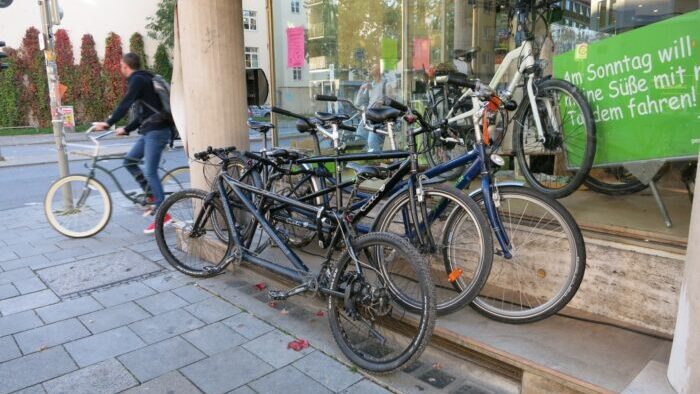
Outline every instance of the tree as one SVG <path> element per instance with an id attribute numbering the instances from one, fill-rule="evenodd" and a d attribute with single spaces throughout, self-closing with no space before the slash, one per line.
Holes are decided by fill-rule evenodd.
<path id="1" fill-rule="evenodd" d="M 173 69 L 167 49 L 164 43 L 158 44 L 157 50 L 155 54 L 155 58 L 154 67 L 153 71 L 157 74 L 162 76 L 169 82 L 171 81 Z"/>
<path id="2" fill-rule="evenodd" d="M 17 51 L 11 48 L 4 48 L 4 52 L 7 56 L 5 63 L 8 65 L 8 68 L 0 72 L 0 127 L 7 127 L 20 126 L 21 115 L 20 108 L 20 93 L 22 85 L 20 73 L 18 71 Z"/>
<path id="3" fill-rule="evenodd" d="M 147 27 L 149 31 L 148 36 L 166 45 L 167 48 L 172 49 L 174 46 L 174 16 L 176 0 L 160 0 L 155 16 L 147 18 L 148 22 Z"/>
<path id="4" fill-rule="evenodd" d="M 68 34 L 64 29 L 58 29 L 55 34 L 55 50 L 59 79 L 61 83 L 67 87 L 67 90 L 62 102 L 75 104 L 76 95 L 75 88 L 76 71 L 73 47 Z"/>
<path id="5" fill-rule="evenodd" d="M 39 30 L 34 27 L 31 27 L 26 30 L 19 52 L 18 61 L 18 67 L 20 74 L 24 76 L 25 80 L 20 96 L 20 100 L 21 122 L 27 125 L 37 125 L 44 127 L 50 124 L 51 118 L 46 70 L 44 56 L 39 46 Z"/>
<path id="6" fill-rule="evenodd" d="M 136 32 L 130 37 L 129 44 L 129 51 L 136 54 L 140 57 L 141 63 L 143 69 L 148 69 L 148 61 L 147 56 L 145 52 L 144 45 L 144 41 L 143 37 L 140 33 Z"/>
<path id="7" fill-rule="evenodd" d="M 103 120 L 107 111 L 104 104 L 104 87 L 102 79 L 102 68 L 97 55 L 94 38 L 89 34 L 84 34 L 81 40 L 81 54 L 80 63 L 78 67 L 78 73 L 79 87 L 77 91 L 79 98 L 79 104 L 77 114 L 80 121 L 85 122 Z"/>
<path id="8" fill-rule="evenodd" d="M 111 32 L 106 39 L 105 50 L 105 56 L 103 68 L 105 83 L 104 99 L 108 108 L 114 108 L 120 100 L 125 91 L 126 85 L 125 80 L 120 70 L 120 62 L 123 55 L 121 38 L 118 34 Z"/>

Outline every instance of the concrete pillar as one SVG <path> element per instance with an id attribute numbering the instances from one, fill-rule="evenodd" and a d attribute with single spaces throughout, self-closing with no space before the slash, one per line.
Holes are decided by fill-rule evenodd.
<path id="1" fill-rule="evenodd" d="M 177 23 L 179 59 L 179 68 L 182 80 L 183 106 L 185 111 L 186 139 L 190 154 L 204 149 L 208 146 L 219 147 L 234 145 L 241 150 L 247 150 L 249 146 L 247 123 L 247 99 L 245 77 L 243 27 L 242 22 L 242 0 L 180 0 L 177 5 Z M 207 188 L 200 165 L 191 165 L 192 187 Z"/>
<path id="2" fill-rule="evenodd" d="M 696 175 L 695 190 L 695 196 L 692 209 L 684 276 L 680 292 L 680 296 L 674 337 L 667 375 L 670 383 L 675 390 L 680 393 L 700 393 L 700 257 L 700 172 Z"/>

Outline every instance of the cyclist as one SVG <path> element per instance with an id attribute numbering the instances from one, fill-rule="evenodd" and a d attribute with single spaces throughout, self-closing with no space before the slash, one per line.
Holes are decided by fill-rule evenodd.
<path id="1" fill-rule="evenodd" d="M 106 130 L 125 116 L 134 104 L 134 117 L 127 125 L 116 130 L 116 135 L 124 136 L 135 130 L 141 135 L 124 159 L 125 166 L 147 195 L 148 201 L 153 203 L 152 215 L 164 199 L 164 192 L 158 174 L 158 166 L 161 160 L 162 153 L 171 140 L 172 134 L 169 122 L 162 113 L 157 111 L 163 108 L 160 99 L 153 86 L 153 74 L 141 69 L 140 57 L 133 53 L 127 53 L 122 58 L 120 64 L 121 72 L 127 80 L 127 92 L 117 107 L 105 122 L 95 123 L 96 130 Z M 154 221 L 144 230 L 144 234 L 152 234 L 156 230 Z M 145 167 L 143 172 L 138 164 L 144 158 Z M 170 217 L 166 214 L 166 223 L 170 222 Z"/>

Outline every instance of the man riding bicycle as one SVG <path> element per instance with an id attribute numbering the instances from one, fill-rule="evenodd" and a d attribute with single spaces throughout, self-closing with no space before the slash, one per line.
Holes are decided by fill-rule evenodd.
<path id="1" fill-rule="evenodd" d="M 125 116 L 134 103 L 135 116 L 127 125 L 116 130 L 116 135 L 124 136 L 137 129 L 141 136 L 133 146 L 124 159 L 124 165 L 145 192 L 149 201 L 153 203 L 153 213 L 164 200 L 164 191 L 158 175 L 158 168 L 164 148 L 171 142 L 172 134 L 170 122 L 162 112 L 162 103 L 153 85 L 153 79 L 154 75 L 141 69 L 141 61 L 139 56 L 133 53 L 126 53 L 120 63 L 122 73 L 127 79 L 127 92 L 117 107 L 105 122 L 95 123 L 96 130 L 104 130 L 114 125 Z M 146 235 L 154 232 L 155 226 L 152 222 L 144 231 Z M 137 164 L 144 158 L 144 172 Z M 169 215 L 165 220 L 170 221 Z"/>

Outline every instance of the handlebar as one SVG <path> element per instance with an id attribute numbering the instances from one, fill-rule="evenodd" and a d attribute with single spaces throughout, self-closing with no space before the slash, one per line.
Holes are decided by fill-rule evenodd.
<path id="1" fill-rule="evenodd" d="M 338 100 L 337 96 L 327 95 L 318 94 L 314 96 L 314 98 L 315 100 L 320 101 L 337 102 Z"/>
<path id="2" fill-rule="evenodd" d="M 198 152 L 193 155 L 196 160 L 204 161 L 208 160 L 210 156 L 216 156 L 223 160 L 228 154 L 237 150 L 236 146 L 232 146 L 223 148 L 212 148 L 210 145 L 206 150 Z"/>

